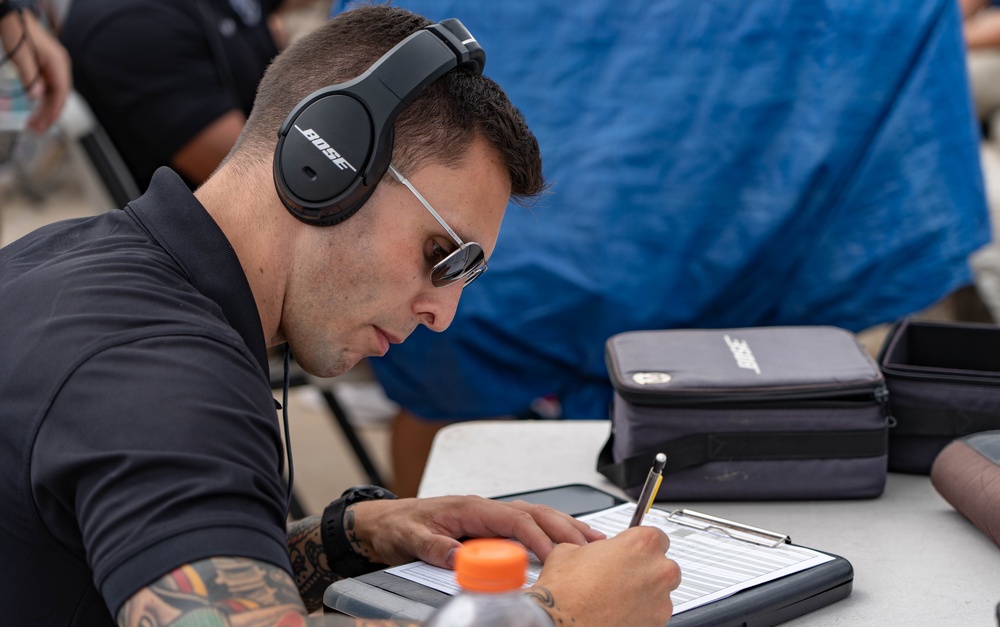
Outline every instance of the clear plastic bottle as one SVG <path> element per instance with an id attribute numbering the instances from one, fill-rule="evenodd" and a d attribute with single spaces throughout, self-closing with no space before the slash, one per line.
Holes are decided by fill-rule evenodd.
<path id="1" fill-rule="evenodd" d="M 514 542 L 500 539 L 477 539 L 468 541 L 456 551 L 455 562 L 456 579 L 463 591 L 445 604 L 427 620 L 424 627 L 552 627 L 553 623 L 546 612 L 536 603 L 520 591 L 525 581 L 528 558 L 526 548 Z"/>

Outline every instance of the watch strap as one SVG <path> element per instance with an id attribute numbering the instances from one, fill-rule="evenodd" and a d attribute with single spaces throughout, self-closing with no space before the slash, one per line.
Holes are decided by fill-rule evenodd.
<path id="1" fill-rule="evenodd" d="M 329 568 L 335 573 L 343 577 L 354 577 L 385 568 L 386 564 L 374 562 L 356 552 L 347 535 L 344 523 L 344 519 L 347 508 L 356 503 L 373 500 L 396 499 L 395 495 L 384 488 L 376 486 L 363 486 L 349 489 L 339 498 L 333 501 L 325 508 L 321 518 L 321 537 Z"/>

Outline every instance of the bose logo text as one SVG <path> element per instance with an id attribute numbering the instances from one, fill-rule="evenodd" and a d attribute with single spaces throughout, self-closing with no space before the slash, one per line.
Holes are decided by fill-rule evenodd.
<path id="1" fill-rule="evenodd" d="M 756 374 L 760 375 L 761 373 L 759 366 L 746 340 L 734 340 L 725 334 L 724 338 L 737 363 L 738 367 L 745 369 L 753 370 Z"/>
<path id="2" fill-rule="evenodd" d="M 295 128 L 341 170 L 350 169 L 356 172 L 356 168 L 343 157 L 312 129 L 302 129 L 295 124 Z"/>

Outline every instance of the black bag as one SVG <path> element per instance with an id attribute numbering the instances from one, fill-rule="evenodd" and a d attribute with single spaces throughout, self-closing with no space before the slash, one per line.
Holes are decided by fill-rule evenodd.
<path id="1" fill-rule="evenodd" d="M 905 318 L 891 327 L 879 353 L 878 362 L 888 385 L 892 421 L 889 433 L 889 470 L 928 475 L 938 453 L 949 443 L 958 437 L 982 431 L 1000 429 L 1000 327 L 988 324 L 920 321 Z"/>
<path id="2" fill-rule="evenodd" d="M 612 433 L 598 461 L 598 471 L 636 498 L 658 451 L 669 456 L 657 500 L 780 500 L 876 497 L 885 489 L 887 449 L 886 390 L 879 368 L 851 333 L 835 327 L 807 327 L 769 327 L 723 330 L 675 330 L 628 332 L 611 337 L 606 344 L 606 362 L 615 391 L 612 410 Z"/>

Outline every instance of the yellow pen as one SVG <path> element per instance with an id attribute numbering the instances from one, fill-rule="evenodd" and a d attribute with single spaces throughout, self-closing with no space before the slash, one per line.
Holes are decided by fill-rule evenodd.
<path id="1" fill-rule="evenodd" d="M 654 463 L 646 479 L 639 497 L 635 511 L 629 525 L 629 528 L 640 525 L 644 516 L 648 512 L 651 507 L 663 477 L 662 476 L 663 471 L 667 458 L 665 454 L 661 452 L 656 454 Z"/>

